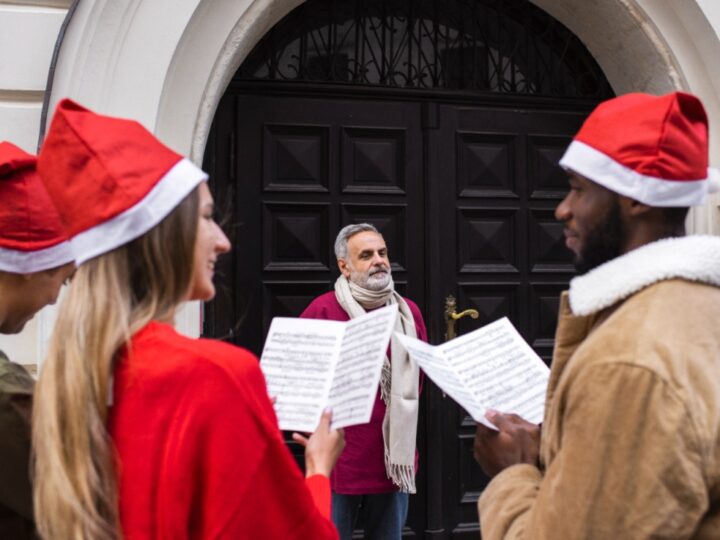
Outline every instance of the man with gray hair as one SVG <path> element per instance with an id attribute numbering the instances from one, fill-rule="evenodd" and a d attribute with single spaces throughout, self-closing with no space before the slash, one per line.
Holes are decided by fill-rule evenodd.
<path id="1" fill-rule="evenodd" d="M 380 388 L 369 423 L 345 428 L 346 446 L 331 476 L 332 496 L 332 517 L 342 540 L 351 539 L 357 514 L 361 511 L 367 539 L 399 540 L 407 515 L 409 493 L 415 493 L 415 474 L 417 466 L 416 438 L 419 398 L 419 372 L 400 345 L 393 339 L 383 367 Z M 372 224 L 364 223 L 349 225 L 340 230 L 335 243 L 335 253 L 341 274 L 335 284 L 335 290 L 315 298 L 300 317 L 345 321 L 386 305 L 397 304 L 399 309 L 396 331 L 427 341 L 426 325 L 416 304 L 398 294 L 394 289 L 387 247 L 382 236 Z"/>

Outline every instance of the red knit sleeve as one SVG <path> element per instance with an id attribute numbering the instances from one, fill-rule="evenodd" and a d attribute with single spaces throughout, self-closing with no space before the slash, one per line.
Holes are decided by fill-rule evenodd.
<path id="1" fill-rule="evenodd" d="M 264 411 L 272 410 L 266 390 L 265 381 L 259 368 L 244 378 L 254 395 L 265 404 L 258 416 L 264 427 L 267 445 L 263 461 L 257 469 L 252 479 L 253 489 L 248 500 L 244 504 L 255 508 L 253 514 L 258 520 L 256 524 L 257 536 L 251 535 L 248 538 L 272 538 L 303 539 L 313 538 L 318 540 L 337 539 L 338 534 L 330 519 L 330 488 L 328 479 L 318 475 L 305 479 L 285 443 L 277 426 L 277 421 L 275 415 L 265 415 Z M 243 526 L 244 532 L 253 526 L 247 519 Z"/>
<path id="2" fill-rule="evenodd" d="M 315 505 L 323 516 L 330 520 L 331 504 L 331 492 L 329 478 L 321 474 L 317 474 L 306 478 L 306 484 L 314 501 Z"/>
<path id="3" fill-rule="evenodd" d="M 227 538 L 302 539 L 324 540 L 337 539 L 338 535 L 334 526 L 329 519 L 330 499 L 328 479 L 324 479 L 326 495 L 324 503 L 315 497 L 323 498 L 322 489 L 323 480 L 309 479 L 307 483 L 280 436 L 269 438 L 264 459 L 255 470 L 250 480 L 251 487 L 238 502 L 244 518 L 233 521 L 232 527 L 228 528 Z"/>
<path id="4" fill-rule="evenodd" d="M 192 470 L 182 487 L 192 495 L 188 509 L 191 537 L 204 538 L 253 539 L 292 539 L 311 538 L 321 540 L 337 538 L 337 532 L 325 513 L 320 512 L 300 470 L 282 439 L 265 388 L 265 384 L 256 359 L 248 353 L 238 351 L 233 358 L 210 367 L 202 375 L 202 395 L 193 408 L 191 415 L 182 419 L 183 440 L 176 447 L 182 456 L 176 466 Z"/>

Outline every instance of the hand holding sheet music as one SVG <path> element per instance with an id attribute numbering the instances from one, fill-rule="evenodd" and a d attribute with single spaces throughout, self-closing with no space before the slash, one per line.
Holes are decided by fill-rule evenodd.
<path id="1" fill-rule="evenodd" d="M 542 423 L 546 390 L 549 376 L 549 369 L 522 338 L 507 318 L 503 318 L 484 327 L 454 339 L 439 346 L 432 346 L 418 340 L 396 333 L 396 338 L 400 340 L 412 358 L 429 377 L 468 412 L 476 422 L 495 428 L 484 416 L 486 410 L 492 408 L 504 413 L 514 413 L 533 423 Z"/>
<path id="2" fill-rule="evenodd" d="M 398 312 L 397 306 L 387 306 L 346 322 L 310 319 L 273 318 L 261 359 L 261 368 L 267 381 L 268 393 L 276 398 L 275 407 L 281 429 L 310 432 L 316 428 L 323 409 L 329 406 L 333 409 L 332 428 L 337 428 L 366 423 L 370 420 L 385 355 Z"/>

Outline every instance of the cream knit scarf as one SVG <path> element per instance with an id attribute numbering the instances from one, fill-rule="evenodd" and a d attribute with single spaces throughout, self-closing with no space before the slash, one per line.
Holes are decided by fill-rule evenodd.
<path id="1" fill-rule="evenodd" d="M 418 395 L 419 373 L 417 365 L 411 361 L 399 342 L 393 337 L 391 341 L 391 363 L 386 356 L 383 366 L 381 381 L 381 397 L 387 406 L 382 428 L 383 432 L 385 464 L 387 476 L 404 492 L 415 493 L 415 450 L 419 403 Z M 340 305 L 352 319 L 363 315 L 366 309 L 373 309 L 386 305 L 398 304 L 399 312 L 395 330 L 411 337 L 416 337 L 416 330 L 412 314 L 405 300 L 395 291 L 392 279 L 386 288 L 380 291 L 372 291 L 361 287 L 349 281 L 341 275 L 335 283 L 335 295 Z"/>

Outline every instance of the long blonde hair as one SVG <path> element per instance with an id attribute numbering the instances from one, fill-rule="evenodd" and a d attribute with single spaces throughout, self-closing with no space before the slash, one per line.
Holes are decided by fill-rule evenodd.
<path id="1" fill-rule="evenodd" d="M 194 247 L 197 233 L 199 197 L 197 188 L 159 224 L 139 238 L 80 266 L 60 306 L 48 356 L 44 364 L 37 387 L 32 424 L 35 516 L 39 534 L 46 540 L 116 540 L 122 537 L 119 522 L 115 456 L 106 425 L 111 376 L 119 351 L 129 344 L 132 335 L 152 320 L 171 320 L 176 308 L 187 295 L 192 279 Z"/>

